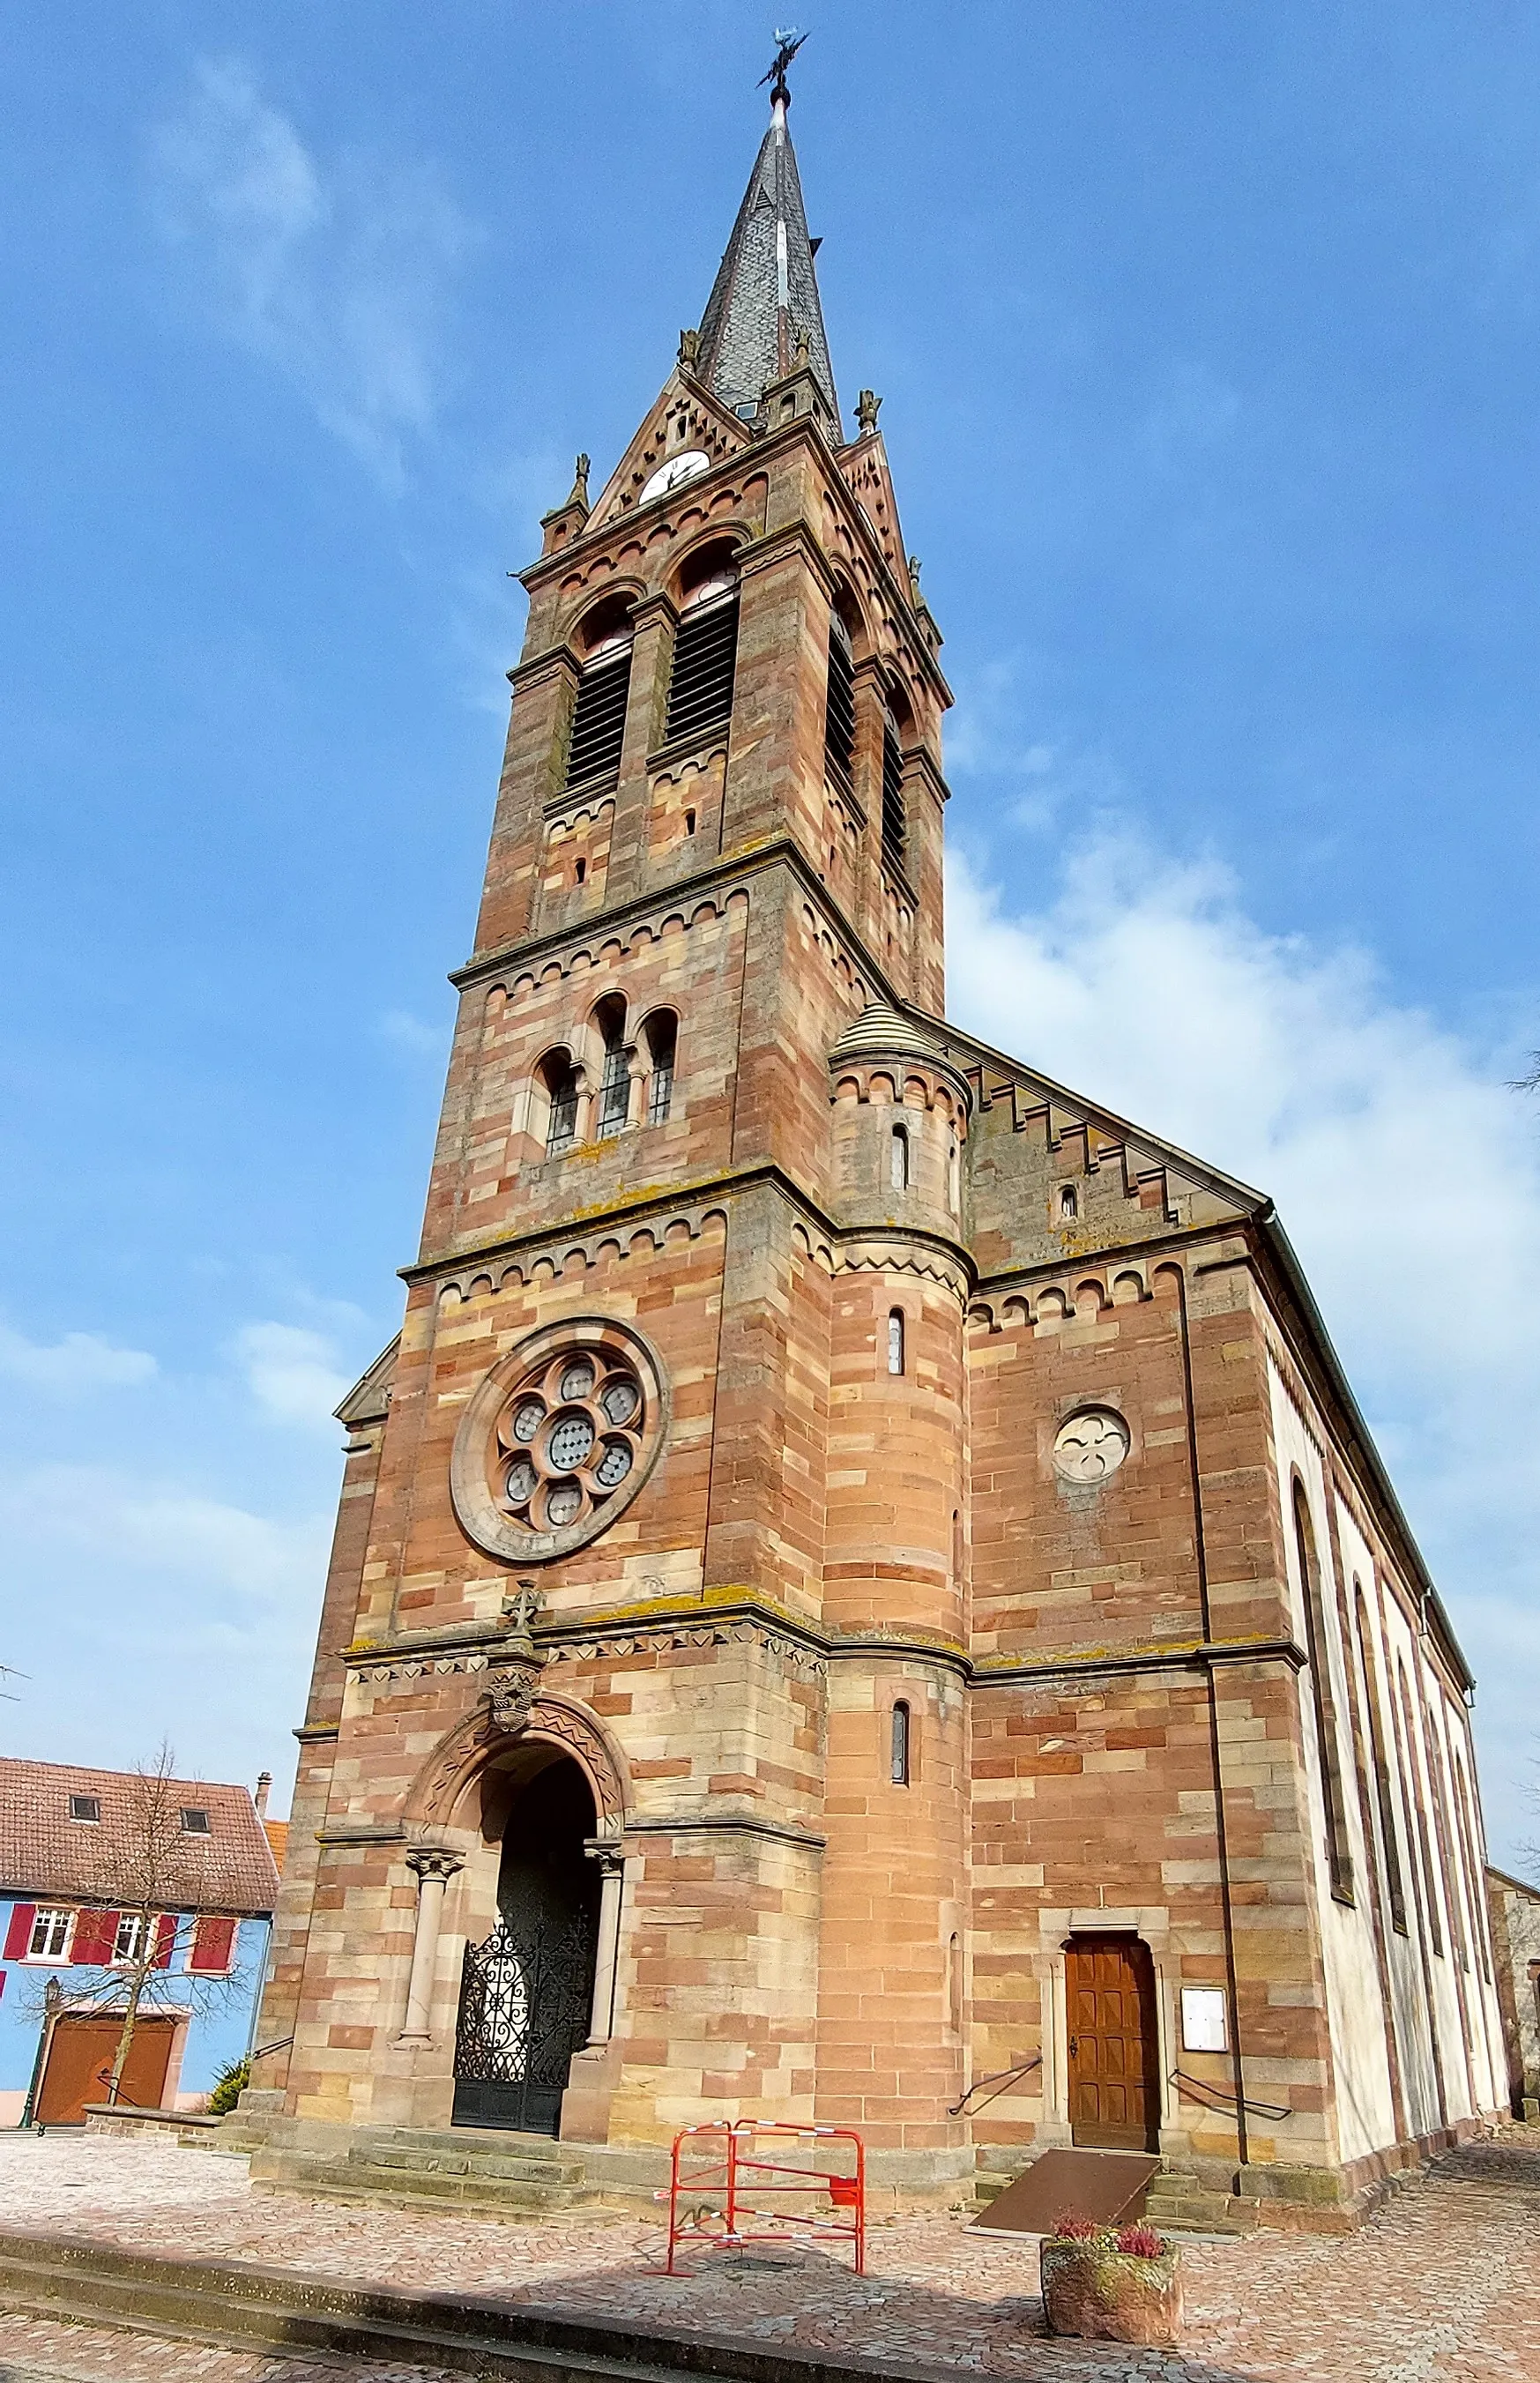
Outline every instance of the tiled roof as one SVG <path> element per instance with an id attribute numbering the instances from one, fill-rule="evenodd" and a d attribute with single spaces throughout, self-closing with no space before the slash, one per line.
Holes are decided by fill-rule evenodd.
<path id="1" fill-rule="evenodd" d="M 796 163 L 782 105 L 776 105 L 701 321 L 698 368 L 702 378 L 728 406 L 757 405 L 766 386 L 792 369 L 798 335 L 808 339 L 809 365 L 837 421 L 838 405 Z"/>
<path id="2" fill-rule="evenodd" d="M 289 1822 L 264 1818 L 262 1824 L 275 1863 L 281 1876 L 287 1847 L 289 1833 Z"/>
<path id="3" fill-rule="evenodd" d="M 137 1820 L 140 1775 L 0 1757 L 0 1895 L 62 1898 L 111 1906 L 116 1895 L 129 1897 L 140 1864 L 134 1852 L 146 1832 Z M 155 1897 L 167 1908 L 254 1915 L 271 1914 L 279 1884 L 274 1857 L 249 1790 L 242 1785 L 177 1779 L 168 1783 L 166 1800 L 177 1815 L 184 1806 L 207 1812 L 207 1834 L 176 1831 L 161 1867 L 166 1891 Z M 95 1797 L 101 1809 L 99 1823 L 70 1818 L 71 1797 Z"/>

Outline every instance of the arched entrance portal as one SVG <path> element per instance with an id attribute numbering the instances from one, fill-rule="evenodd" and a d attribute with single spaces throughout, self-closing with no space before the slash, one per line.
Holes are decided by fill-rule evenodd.
<path id="1" fill-rule="evenodd" d="M 465 1946 L 456 2037 L 453 2124 L 556 2134 L 572 2056 L 588 2039 L 594 1986 L 600 1894 L 599 1871 L 583 1849 L 597 1827 L 593 1797 L 579 1764 L 552 1747 L 529 1747 L 527 1764 L 515 1779 L 502 1828 L 497 1924 L 485 1942 Z"/>

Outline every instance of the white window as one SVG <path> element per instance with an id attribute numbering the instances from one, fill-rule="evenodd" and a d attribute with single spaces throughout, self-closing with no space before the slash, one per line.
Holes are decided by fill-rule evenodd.
<path id="1" fill-rule="evenodd" d="M 111 1960 L 116 1964 L 133 1964 L 140 1959 L 144 1923 L 140 1914 L 124 1914 L 119 1917 Z"/>
<path id="2" fill-rule="evenodd" d="M 67 1909 L 40 1908 L 35 1915 L 27 1957 L 31 1960 L 61 1963 L 67 1961 L 74 1918 L 73 1912 Z"/>
<path id="3" fill-rule="evenodd" d="M 902 1376 L 905 1371 L 905 1320 L 902 1311 L 896 1310 L 891 1313 L 888 1321 L 887 1367 L 890 1376 Z"/>
<path id="4" fill-rule="evenodd" d="M 890 1149 L 890 1187 L 896 1191 L 906 1191 L 909 1186 L 909 1154 L 908 1137 L 906 1128 L 900 1125 L 893 1127 Z"/>

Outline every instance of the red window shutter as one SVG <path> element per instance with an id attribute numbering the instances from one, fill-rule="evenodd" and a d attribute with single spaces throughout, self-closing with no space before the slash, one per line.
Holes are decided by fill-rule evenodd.
<path id="1" fill-rule="evenodd" d="M 78 1915 L 71 1953 L 72 1963 L 79 1965 L 106 1965 L 111 1963 L 116 1944 L 119 1915 L 117 1911 L 87 1909 Z"/>
<path id="2" fill-rule="evenodd" d="M 237 1921 L 232 1918 L 203 1916 L 196 1920 L 192 1946 L 188 1964 L 190 1970 L 210 1974 L 227 1974 L 230 1969 Z"/>
<path id="3" fill-rule="evenodd" d="M 25 1957 L 29 1950 L 37 1906 L 31 1903 L 18 1903 L 13 1906 L 5 1941 L 3 1957 L 7 1960 L 18 1960 Z"/>
<path id="4" fill-rule="evenodd" d="M 178 1920 L 175 1914 L 157 1915 L 154 1921 L 155 1938 L 151 1966 L 156 1969 L 166 1969 L 170 1964 L 178 1930 Z"/>

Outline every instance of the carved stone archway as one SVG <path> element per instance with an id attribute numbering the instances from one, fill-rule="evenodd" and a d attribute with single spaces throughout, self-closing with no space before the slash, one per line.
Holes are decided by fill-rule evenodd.
<path id="1" fill-rule="evenodd" d="M 445 1735 L 421 1768 L 406 1799 L 403 1816 L 412 1837 L 420 1843 L 451 1823 L 467 1788 L 487 1765 L 516 1742 L 530 1740 L 552 1743 L 579 1762 L 592 1791 L 601 1835 L 620 1836 L 630 1802 L 630 1784 L 622 1757 L 596 1717 L 576 1702 L 547 1693 L 536 1694 L 522 1713 L 488 1689 L 476 1707 Z"/>

